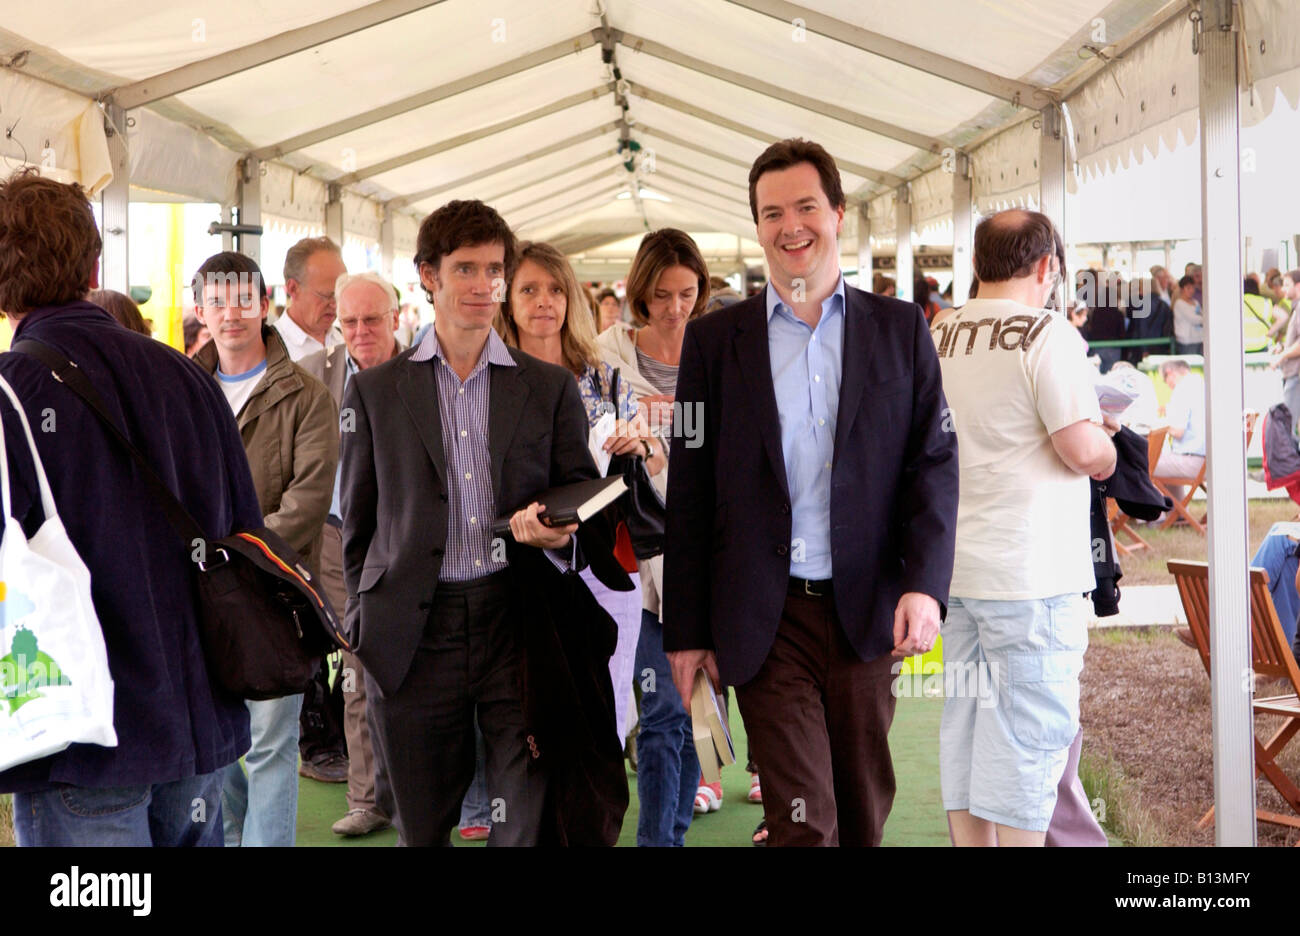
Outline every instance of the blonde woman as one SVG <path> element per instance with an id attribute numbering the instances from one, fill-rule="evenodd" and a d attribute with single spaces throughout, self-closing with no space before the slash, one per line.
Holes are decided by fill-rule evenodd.
<path id="1" fill-rule="evenodd" d="M 594 319 L 568 260 L 550 244 L 527 241 L 519 246 L 519 257 L 496 327 L 506 343 L 542 360 L 567 368 L 574 374 L 592 427 L 608 412 L 612 412 L 611 391 L 613 368 L 601 361 L 596 353 Z M 642 600 L 640 585 L 632 592 L 615 592 L 602 585 L 588 569 L 581 573 L 593 595 L 618 623 L 618 644 L 609 664 L 615 694 L 617 726 L 621 744 L 626 740 L 634 661 L 640 627 Z M 647 469 L 652 477 L 662 473 L 667 461 L 660 442 L 651 435 L 629 380 L 620 379 L 615 430 L 603 447 L 612 454 L 639 454 L 645 456 Z"/>

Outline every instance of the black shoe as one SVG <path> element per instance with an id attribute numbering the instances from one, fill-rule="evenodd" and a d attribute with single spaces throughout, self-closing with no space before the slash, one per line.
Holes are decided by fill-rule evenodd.
<path id="1" fill-rule="evenodd" d="M 347 783 L 349 762 L 345 756 L 336 753 L 332 753 L 315 762 L 305 761 L 300 762 L 299 772 L 300 776 L 326 783 Z"/>

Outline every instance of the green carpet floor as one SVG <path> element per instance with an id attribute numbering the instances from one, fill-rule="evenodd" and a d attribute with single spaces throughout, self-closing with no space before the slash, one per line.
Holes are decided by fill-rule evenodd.
<path id="1" fill-rule="evenodd" d="M 885 846 L 947 845 L 947 824 L 939 795 L 938 734 L 943 699 L 926 698 L 919 692 L 899 698 L 890 737 L 898 793 L 884 835 Z M 747 846 L 754 828 L 762 818 L 762 807 L 745 801 L 750 781 L 743 758 L 746 747 L 744 728 L 732 697 L 731 725 L 739 762 L 723 770 L 724 804 L 720 811 L 696 817 L 686 837 L 687 846 Z M 343 839 L 330 831 L 331 824 L 345 813 L 345 786 L 300 779 L 297 840 L 299 845 L 392 846 L 396 841 L 396 831 L 389 830 L 359 839 Z M 631 798 L 618 845 L 634 846 L 638 808 L 635 774 L 628 772 Z M 464 843 L 453 833 L 454 844 L 477 846 L 483 843 Z"/>

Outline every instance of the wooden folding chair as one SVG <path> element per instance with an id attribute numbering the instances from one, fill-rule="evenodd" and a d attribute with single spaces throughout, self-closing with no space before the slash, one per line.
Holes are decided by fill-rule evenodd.
<path id="1" fill-rule="evenodd" d="M 1286 719 L 1265 745 L 1255 738 L 1255 760 L 1256 776 L 1262 773 L 1297 814 L 1293 817 L 1257 808 L 1257 820 L 1300 830 L 1300 790 L 1276 762 L 1276 758 L 1300 729 L 1300 670 L 1283 631 L 1271 598 L 1266 570 L 1250 568 L 1250 615 L 1253 669 L 1258 678 L 1286 680 L 1291 692 L 1279 696 L 1253 699 L 1254 715 L 1276 715 Z M 1208 675 L 1211 667 L 1208 600 L 1208 563 L 1169 559 L 1167 566 L 1174 577 L 1197 648 Z M 1213 823 L 1214 810 L 1212 806 L 1197 824 L 1199 829 Z"/>
<path id="2" fill-rule="evenodd" d="M 1208 493 L 1206 486 L 1206 472 L 1209 459 L 1204 459 L 1198 473 L 1193 477 L 1165 477 L 1157 478 L 1152 474 L 1153 484 L 1173 501 L 1173 507 L 1161 525 L 1161 529 L 1168 529 L 1180 516 L 1201 535 L 1205 535 L 1205 525 L 1208 515 L 1208 511 L 1197 520 L 1187 509 L 1198 488 Z M 1244 412 L 1246 441 L 1245 446 L 1249 448 L 1259 413 L 1250 409 Z M 1184 486 L 1185 494 L 1181 501 L 1173 496 L 1168 488 L 1172 486 Z M 1151 462 L 1153 473 L 1156 462 Z"/>
<path id="3" fill-rule="evenodd" d="M 1114 498 L 1108 498 L 1108 517 L 1116 549 L 1122 557 L 1138 551 L 1152 548 L 1128 523 L 1133 519 L 1120 510 Z M 1151 429 L 1148 435 L 1148 460 L 1149 472 L 1153 471 L 1168 432 L 1168 426 Z M 1121 533 L 1128 537 L 1128 543 L 1121 541 Z"/>

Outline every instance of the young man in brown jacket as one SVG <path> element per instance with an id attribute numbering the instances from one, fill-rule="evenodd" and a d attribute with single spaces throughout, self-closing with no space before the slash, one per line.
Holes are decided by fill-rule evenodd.
<path id="1" fill-rule="evenodd" d="M 266 524 L 318 570 L 323 526 L 329 510 L 338 456 L 338 410 L 325 386 L 291 361 L 279 334 L 264 324 L 270 300 L 260 269 L 252 259 L 235 252 L 222 252 L 203 262 L 192 283 L 199 318 L 211 332 L 212 341 L 195 355 L 194 361 L 214 376 L 234 411 Z M 222 796 L 226 845 L 293 845 L 296 827 L 299 694 L 278 699 L 246 703 L 250 713 L 252 745 L 245 758 L 247 777 L 237 762 L 228 766 Z"/>

